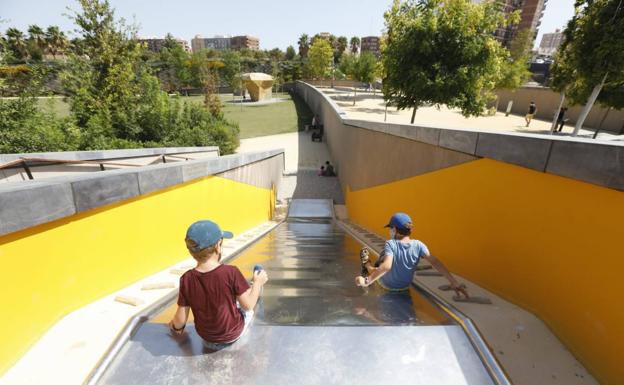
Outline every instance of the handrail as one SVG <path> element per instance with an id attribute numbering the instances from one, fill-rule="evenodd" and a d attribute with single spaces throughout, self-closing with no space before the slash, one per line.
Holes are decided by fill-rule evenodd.
<path id="1" fill-rule="evenodd" d="M 419 283 L 413 281 L 412 285 L 428 299 L 439 307 L 458 323 L 468 338 L 481 361 L 491 378 L 496 385 L 512 385 L 511 380 L 491 351 L 482 334 L 474 323 L 471 318 L 467 316 L 451 304 L 427 287 Z M 367 240 L 357 234 L 346 224 L 341 220 L 336 220 L 339 226 L 362 244 L 368 245 Z M 372 247 L 371 250 L 374 254 L 378 254 Z"/>
<path id="2" fill-rule="evenodd" d="M 58 164 L 94 164 L 99 165 L 101 171 L 105 171 L 104 165 L 117 166 L 142 167 L 142 165 L 131 164 L 127 163 L 123 163 L 100 161 L 74 160 L 67 160 L 43 158 L 29 157 L 20 157 L 20 158 L 5 163 L 0 165 L 0 170 L 6 168 L 16 165 L 21 165 L 28 176 L 29 180 L 34 180 L 30 167 L 34 165 L 28 165 L 28 162 L 36 162 Z"/>
<path id="3" fill-rule="evenodd" d="M 16 164 L 22 163 L 26 161 L 34 162 L 49 163 L 74 164 L 88 164 L 105 165 L 120 166 L 141 167 L 142 165 L 133 164 L 129 163 L 124 163 L 101 161 L 75 160 L 50 159 L 48 158 L 23 157 L 20 158 L 0 165 L 0 169 L 6 168 Z"/>

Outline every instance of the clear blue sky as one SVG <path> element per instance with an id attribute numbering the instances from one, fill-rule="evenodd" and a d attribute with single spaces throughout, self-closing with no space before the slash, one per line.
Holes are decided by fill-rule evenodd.
<path id="1" fill-rule="evenodd" d="M 168 31 L 177 37 L 189 40 L 197 33 L 207 37 L 217 34 L 248 34 L 259 37 L 261 49 L 279 48 L 284 49 L 289 45 L 296 46 L 296 42 L 301 33 L 312 35 L 318 32 L 330 32 L 336 35 L 353 36 L 379 35 L 384 26 L 383 13 L 391 4 L 392 0 L 271 0 L 267 1 L 246 0 L 110 0 L 118 15 L 130 21 L 135 20 L 140 27 L 140 36 L 164 36 Z M 13 26 L 25 30 L 31 24 L 37 24 L 41 26 L 56 25 L 67 31 L 74 29 L 71 23 L 64 15 L 67 7 L 78 8 L 77 2 L 73 0 L 0 0 L 0 19 L 5 21 L 0 25 L 0 31 Z M 553 31 L 564 26 L 573 13 L 573 0 L 549 0 L 536 43 L 540 41 L 542 33 Z"/>

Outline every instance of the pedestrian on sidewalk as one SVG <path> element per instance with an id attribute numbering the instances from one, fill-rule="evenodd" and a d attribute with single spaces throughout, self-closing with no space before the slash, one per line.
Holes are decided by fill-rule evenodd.
<path id="1" fill-rule="evenodd" d="M 525 117 L 526 125 L 526 127 L 529 127 L 529 125 L 535 114 L 537 110 L 537 109 L 536 105 L 534 101 L 531 101 L 528 110 L 528 112 Z"/>
<path id="2" fill-rule="evenodd" d="M 249 327 L 263 286 L 268 280 L 267 273 L 263 270 L 254 271 L 251 287 L 238 268 L 221 263 L 223 238 L 232 238 L 231 232 L 221 230 L 217 224 L 207 219 L 193 223 L 187 230 L 185 242 L 190 254 L 198 262 L 196 267 L 184 273 L 180 279 L 179 293 L 177 303 L 178 307 L 173 319 L 168 323 L 172 333 L 179 335 L 183 333 L 189 314 L 189 310 L 193 311 L 195 322 L 195 328 L 207 349 L 220 350 L 236 342 Z"/>
<path id="3" fill-rule="evenodd" d="M 560 109 L 555 128 L 558 124 L 559 126 L 558 132 L 561 132 L 565 122 L 566 121 L 565 116 L 566 113 L 568 109 L 567 107 L 564 107 Z"/>

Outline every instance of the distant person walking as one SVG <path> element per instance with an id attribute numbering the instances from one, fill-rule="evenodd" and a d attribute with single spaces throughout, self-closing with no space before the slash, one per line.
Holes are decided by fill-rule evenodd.
<path id="1" fill-rule="evenodd" d="M 558 132 L 561 132 L 564 125 L 566 121 L 565 116 L 566 113 L 568 109 L 567 107 L 564 107 L 560 109 L 555 127 L 555 129 L 557 125 L 559 125 Z"/>
<path id="2" fill-rule="evenodd" d="M 530 123 L 534 116 L 537 110 L 537 109 L 536 105 L 534 101 L 531 101 L 528 110 L 528 112 L 525 117 L 526 125 L 526 127 L 529 127 Z"/>

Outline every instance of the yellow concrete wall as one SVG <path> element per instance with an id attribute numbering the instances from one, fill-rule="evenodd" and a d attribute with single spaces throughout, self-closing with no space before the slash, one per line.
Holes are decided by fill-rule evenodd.
<path id="1" fill-rule="evenodd" d="M 403 180 L 357 191 L 347 191 L 347 206 L 351 219 L 372 231 L 387 237 L 387 229 L 382 228 L 393 212 L 404 211 L 411 215 L 415 225 L 414 236 L 427 244 L 433 254 L 439 257 L 455 272 L 536 314 L 548 324 L 557 335 L 602 384 L 623 384 L 624 367 L 621 363 L 624 346 L 624 309 L 622 302 L 624 263 L 624 225 L 624 193 L 487 159 L 482 159 Z"/>
<path id="2" fill-rule="evenodd" d="M 46 330 L 67 313 L 183 259 L 188 257 L 183 240 L 188 225 L 198 219 L 211 219 L 237 234 L 270 219 L 276 192 L 218 177 L 208 177 L 202 179 L 102 208 L 15 233 L 0 237 L 0 308 L 2 312 L 0 319 L 0 374 L 7 370 Z"/>

